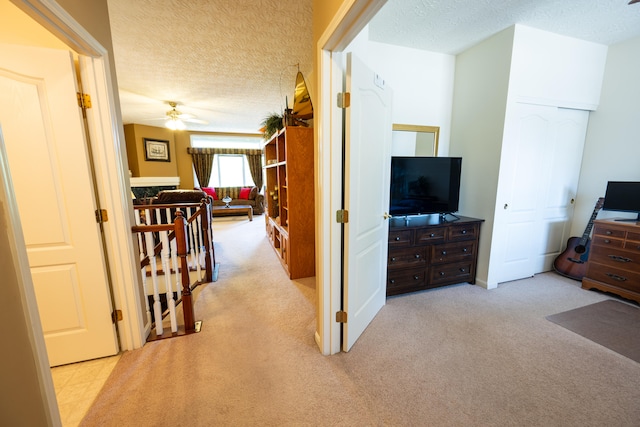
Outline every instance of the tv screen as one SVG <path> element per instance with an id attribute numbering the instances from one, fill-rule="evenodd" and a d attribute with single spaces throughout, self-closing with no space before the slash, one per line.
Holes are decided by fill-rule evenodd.
<path id="1" fill-rule="evenodd" d="M 605 200 L 603 204 L 603 210 L 629 212 L 638 213 L 638 220 L 640 220 L 640 182 L 609 181 L 605 193 Z"/>
<path id="2" fill-rule="evenodd" d="M 391 165 L 390 210 L 391 215 L 444 214 L 457 212 L 458 209 L 462 158 L 458 157 L 392 157 Z"/>

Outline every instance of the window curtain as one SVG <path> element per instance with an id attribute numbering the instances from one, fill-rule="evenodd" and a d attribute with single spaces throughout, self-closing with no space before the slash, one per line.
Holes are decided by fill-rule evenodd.
<path id="1" fill-rule="evenodd" d="M 212 169 L 214 155 L 219 154 L 241 154 L 246 156 L 248 161 L 251 175 L 254 182 L 261 192 L 263 185 L 262 160 L 262 150 L 256 149 L 211 148 L 200 148 L 188 147 L 187 151 L 192 157 L 195 172 L 198 179 L 202 186 L 206 186 L 209 181 Z M 208 162 L 208 170 L 200 165 Z M 199 171 L 199 167 L 202 172 L 202 179 Z"/>

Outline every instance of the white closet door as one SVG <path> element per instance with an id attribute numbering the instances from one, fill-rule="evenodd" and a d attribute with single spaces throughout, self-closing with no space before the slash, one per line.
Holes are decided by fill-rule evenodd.
<path id="1" fill-rule="evenodd" d="M 554 259 L 561 252 L 568 237 L 576 193 L 589 111 L 563 109 L 555 107 L 517 103 L 507 118 L 504 135 L 489 272 L 489 285 L 531 276 L 538 273 L 550 270 Z"/>

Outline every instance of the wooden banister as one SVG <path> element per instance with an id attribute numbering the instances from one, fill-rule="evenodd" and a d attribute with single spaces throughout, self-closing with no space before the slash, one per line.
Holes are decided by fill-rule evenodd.
<path id="1" fill-rule="evenodd" d="M 140 263 L 146 295 L 151 299 L 151 289 L 146 285 L 149 279 L 153 287 L 153 311 L 149 306 L 149 299 L 145 301 L 147 309 L 147 318 L 155 322 L 155 330 L 148 340 L 152 340 L 187 334 L 195 332 L 199 322 L 195 321 L 192 290 L 199 284 L 217 280 L 217 268 L 213 246 L 213 237 L 211 217 L 211 198 L 201 200 L 201 204 L 193 203 L 183 203 L 156 205 L 135 205 L 136 215 L 136 225 L 132 227 L 132 232 L 138 235 L 140 250 Z M 175 310 L 174 297 L 177 291 L 177 303 L 183 303 L 184 328 L 181 333 L 175 325 Z M 172 323 L 171 332 L 164 332 L 162 317 L 169 315 Z M 168 311 L 163 313 L 160 309 L 160 293 L 169 303 Z M 169 220 L 169 215 L 176 215 L 173 223 L 152 224 L 158 221 Z M 194 273 L 199 278 L 191 284 L 190 272 Z M 175 278 L 175 283 L 168 277 L 174 273 L 181 275 Z M 163 277 L 164 290 L 159 287 L 159 278 Z M 158 269 L 160 260 L 162 263 L 162 276 Z M 174 266 L 169 267 L 171 257 Z"/>

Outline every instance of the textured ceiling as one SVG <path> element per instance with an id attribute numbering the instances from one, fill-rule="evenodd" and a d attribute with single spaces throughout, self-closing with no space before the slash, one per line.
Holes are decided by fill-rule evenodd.
<path id="1" fill-rule="evenodd" d="M 640 4 L 628 5 L 628 0 L 427 0 L 389 0 L 370 23 L 369 36 L 371 40 L 442 53 L 456 54 L 516 23 L 559 34 L 608 45 L 640 35 Z"/>
<path id="2" fill-rule="evenodd" d="M 286 96 L 291 107 L 296 74 L 299 68 L 307 79 L 312 70 L 312 0 L 108 0 L 123 122 L 163 126 L 168 101 L 178 101 L 178 110 L 208 121 L 207 125 L 187 123 L 189 130 L 229 132 L 257 132 L 264 117 L 273 112 L 283 112 Z M 629 6 L 625 0 L 389 0 L 370 24 L 369 35 L 372 40 L 437 52 L 455 54 L 516 23 L 608 45 L 640 35 L 640 3 Z"/>
<path id="3" fill-rule="evenodd" d="M 163 126 L 165 113 L 171 108 L 164 101 L 178 101 L 178 110 L 207 121 L 208 125 L 188 124 L 188 129 L 245 132 L 257 132 L 264 117 L 273 112 L 283 112 L 287 95 L 291 106 L 298 67 L 306 77 L 312 71 L 312 0 L 108 0 L 117 76 L 124 124 L 133 123 Z"/>

